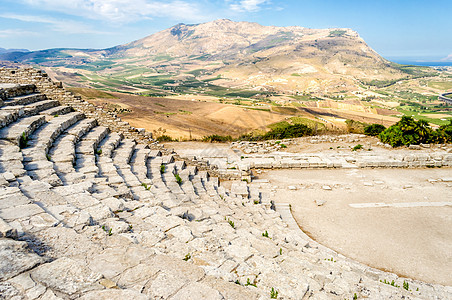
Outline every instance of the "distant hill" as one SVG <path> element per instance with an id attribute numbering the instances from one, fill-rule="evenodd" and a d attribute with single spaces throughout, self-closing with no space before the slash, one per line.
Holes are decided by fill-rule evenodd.
<path id="1" fill-rule="evenodd" d="M 240 22 L 222 19 L 206 23 L 193 25 L 180 24 L 133 42 L 103 50 L 54 49 L 24 53 L 19 52 L 0 54 L 0 59 L 25 63 L 30 63 L 52 68 L 56 73 L 64 77 L 72 71 L 82 76 L 78 79 L 72 76 L 70 80 L 92 80 L 95 86 L 104 85 L 116 88 L 120 86 L 133 86 L 139 90 L 145 90 L 151 86 L 175 90 L 175 86 L 191 86 L 196 83 L 199 90 L 202 82 L 207 86 L 213 84 L 227 88 L 244 88 L 258 91 L 295 93 L 300 92 L 326 92 L 356 89 L 361 82 L 390 82 L 413 74 L 382 57 L 367 45 L 357 32 L 347 28 L 313 29 L 298 27 L 285 27 L 263 26 L 256 23 Z M 96 77 L 86 75 L 95 73 Z M 111 83 L 111 77 L 117 81 Z"/>
<path id="2" fill-rule="evenodd" d="M 0 46 L 0 54 L 15 52 L 30 52 L 29 50 L 25 49 L 9 49 L 1 48 Z"/>

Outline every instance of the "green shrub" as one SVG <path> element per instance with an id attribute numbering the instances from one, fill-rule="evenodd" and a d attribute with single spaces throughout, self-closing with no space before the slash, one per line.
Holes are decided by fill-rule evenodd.
<path id="1" fill-rule="evenodd" d="M 386 129 L 386 127 L 380 124 L 372 124 L 370 125 L 365 127 L 364 130 L 364 134 L 368 135 L 369 136 L 377 136 Z"/>
<path id="2" fill-rule="evenodd" d="M 247 284 L 246 282 L 245 286 L 252 286 L 256 287 L 256 284 L 255 283 L 251 283 L 250 279 L 248 277 L 247 280 Z"/>
<path id="3" fill-rule="evenodd" d="M 256 141 L 265 140 L 277 140 L 307 136 L 313 134 L 313 130 L 309 127 L 303 124 L 298 124 L 290 125 L 289 123 L 283 124 L 277 127 L 272 128 L 271 130 L 263 134 L 256 134 L 258 135 L 248 134 L 243 135 L 239 138 L 242 140 Z"/>
<path id="4" fill-rule="evenodd" d="M 354 146 L 352 150 L 352 151 L 356 151 L 363 148 L 364 147 L 360 144 L 359 144 L 355 146 Z"/>
<path id="5" fill-rule="evenodd" d="M 176 182 L 180 185 L 182 183 L 182 179 L 178 173 L 175 173 L 174 175 L 176 179 Z"/>
<path id="6" fill-rule="evenodd" d="M 233 140 L 233 138 L 232 137 L 228 135 L 229 136 L 223 136 L 216 134 L 212 134 L 214 135 L 204 136 L 202 139 L 203 142 L 212 142 L 210 143 L 217 142 L 229 142 Z"/>
<path id="7" fill-rule="evenodd" d="M 156 138 L 158 139 L 155 139 L 159 142 L 170 142 L 177 141 L 177 139 L 173 139 L 173 138 L 167 135 L 162 135 Z"/>
<path id="8" fill-rule="evenodd" d="M 430 142 L 435 143 L 452 143 L 452 120 L 450 120 L 448 124 L 440 126 L 437 130 L 433 132 L 430 138 Z"/>
<path id="9" fill-rule="evenodd" d="M 161 174 L 165 173 L 166 167 L 164 164 L 161 164 L 160 168 L 160 172 Z"/>
<path id="10" fill-rule="evenodd" d="M 20 149 L 22 149 L 26 147 L 27 147 L 28 139 L 27 135 L 23 132 L 19 140 L 19 145 Z"/>
<path id="11" fill-rule="evenodd" d="M 273 299 L 277 299 L 278 295 L 278 291 L 272 287 L 271 291 L 270 292 L 270 298 Z"/>
<path id="12" fill-rule="evenodd" d="M 233 221 L 229 219 L 228 218 L 228 222 L 231 227 L 235 229 L 235 225 Z"/>
<path id="13" fill-rule="evenodd" d="M 403 116 L 400 121 L 393 125 L 388 128 L 379 134 L 379 137 L 382 142 L 389 144 L 394 147 L 405 145 L 413 145 L 422 143 L 433 142 L 433 139 L 439 139 L 438 137 L 439 133 L 434 133 L 427 122 L 423 120 L 416 121 L 411 117 L 407 116 Z"/>

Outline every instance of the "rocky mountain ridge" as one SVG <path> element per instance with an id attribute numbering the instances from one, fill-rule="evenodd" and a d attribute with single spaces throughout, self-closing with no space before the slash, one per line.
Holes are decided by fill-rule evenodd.
<path id="1" fill-rule="evenodd" d="M 204 79 L 203 75 L 210 77 L 217 76 L 227 80 L 217 84 L 229 87 L 240 86 L 265 90 L 273 89 L 288 92 L 313 91 L 333 89 L 346 89 L 356 87 L 360 81 L 385 80 L 393 80 L 408 76 L 397 65 L 385 59 L 367 45 L 357 32 L 350 29 L 335 28 L 331 29 L 313 29 L 295 26 L 289 27 L 264 26 L 256 23 L 232 21 L 225 19 L 193 25 L 180 24 L 127 44 L 101 50 L 59 49 L 52 49 L 27 53 L 11 53 L 0 55 L 0 59 L 36 64 L 46 67 L 62 67 L 76 69 L 88 69 L 96 73 L 110 76 L 128 72 L 133 65 L 137 75 L 145 80 L 143 73 L 166 75 L 174 77 L 183 74 L 187 74 Z"/>

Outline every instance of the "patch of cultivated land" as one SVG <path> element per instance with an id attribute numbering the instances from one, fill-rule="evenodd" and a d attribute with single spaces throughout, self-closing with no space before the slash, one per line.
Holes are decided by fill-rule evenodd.
<path id="1" fill-rule="evenodd" d="M 390 207 L 352 208 L 348 204 L 361 203 L 384 203 L 389 204 L 452 201 L 452 183 L 436 181 L 441 178 L 451 177 L 451 169 L 443 169 L 368 169 L 304 170 L 274 170 L 263 173 L 258 177 L 268 179 L 274 190 L 276 202 L 290 203 L 294 217 L 302 230 L 320 243 L 346 256 L 371 266 L 412 278 L 445 285 L 452 285 L 450 271 L 452 267 L 452 206 L 436 207 Z M 321 206 L 316 205 L 316 200 L 326 202 Z M 298 190 L 289 190 L 287 186 L 295 186 Z M 332 190 L 326 190 L 323 186 L 329 186 Z"/>

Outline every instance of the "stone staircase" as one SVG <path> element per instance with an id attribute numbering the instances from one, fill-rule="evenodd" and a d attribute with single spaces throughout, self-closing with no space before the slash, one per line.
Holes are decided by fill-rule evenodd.
<path id="1" fill-rule="evenodd" d="M 452 288 L 411 280 L 371 268 L 350 260 L 312 241 L 292 223 L 283 222 L 280 213 L 272 209 L 269 197 L 244 182 L 236 182 L 231 190 L 225 190 L 218 178 L 176 159 L 170 154 L 161 152 L 98 124 L 97 120 L 48 99 L 31 85 L 9 85 L 2 92 L 7 96 L 0 110 L 0 299 L 270 299 L 349 299 L 358 298 L 381 299 L 451 299 Z M 379 282 L 393 280 L 398 285 L 409 284 L 409 290 Z M 281 209 L 284 218 L 290 218 L 290 208 Z"/>

